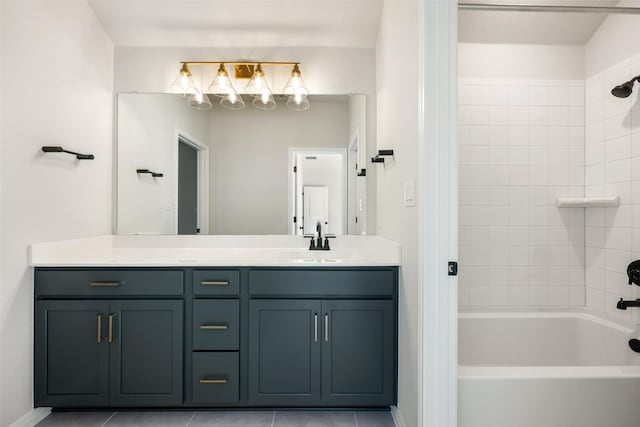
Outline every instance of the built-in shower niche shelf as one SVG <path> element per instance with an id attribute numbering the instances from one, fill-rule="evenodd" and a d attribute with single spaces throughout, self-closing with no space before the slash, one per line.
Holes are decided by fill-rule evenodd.
<path id="1" fill-rule="evenodd" d="M 619 206 L 619 196 L 602 196 L 598 197 L 579 197 L 575 198 L 569 197 L 557 197 L 557 207 L 562 208 L 568 208 L 572 207 L 576 208 L 599 207 L 615 207 Z"/>

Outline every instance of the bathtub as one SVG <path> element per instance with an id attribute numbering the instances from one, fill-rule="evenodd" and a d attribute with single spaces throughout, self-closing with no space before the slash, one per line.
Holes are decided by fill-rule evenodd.
<path id="1" fill-rule="evenodd" d="M 461 310 L 459 317 L 459 378 L 458 427 L 640 427 L 640 355 L 629 348 L 628 340 L 638 336 L 633 330 L 606 320 L 585 309 L 567 311 L 551 311 Z"/>

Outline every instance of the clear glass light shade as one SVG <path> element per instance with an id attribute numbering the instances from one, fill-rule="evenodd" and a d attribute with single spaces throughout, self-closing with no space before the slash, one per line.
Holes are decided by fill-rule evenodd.
<path id="1" fill-rule="evenodd" d="M 223 108 L 235 110 L 239 110 L 245 108 L 245 103 L 241 96 L 234 92 L 224 98 L 220 100 L 220 104 Z"/>
<path id="2" fill-rule="evenodd" d="M 298 95 L 289 96 L 286 104 L 289 109 L 297 111 L 302 111 L 306 110 L 310 108 L 310 104 L 306 96 Z"/>
<path id="3" fill-rule="evenodd" d="M 308 96 L 309 92 L 302 78 L 298 65 L 296 64 L 293 69 L 291 76 L 284 87 L 283 92 L 286 95 L 297 95 Z"/>
<path id="4" fill-rule="evenodd" d="M 276 103 L 270 91 L 264 90 L 260 95 L 256 95 L 253 100 L 252 104 L 255 108 L 263 110 L 272 110 L 276 108 Z"/>
<path id="5" fill-rule="evenodd" d="M 186 64 L 184 64 L 180 71 L 178 76 L 170 86 L 170 92 L 185 97 L 198 93 L 199 91 Z"/>
<path id="6" fill-rule="evenodd" d="M 199 110 L 208 110 L 212 109 L 212 104 L 209 99 L 207 95 L 199 92 L 193 95 L 192 95 L 187 99 L 187 103 L 192 107 Z"/>
<path id="7" fill-rule="evenodd" d="M 230 94 L 236 92 L 229 77 L 224 64 L 220 64 L 220 66 L 216 75 L 208 89 L 208 93 L 210 93 L 223 98 L 228 96 Z"/>
<path id="8" fill-rule="evenodd" d="M 247 84 L 245 91 L 247 94 L 256 95 L 262 95 L 266 89 L 271 95 L 271 90 L 263 72 L 261 65 L 262 64 L 258 64 L 251 78 Z"/>

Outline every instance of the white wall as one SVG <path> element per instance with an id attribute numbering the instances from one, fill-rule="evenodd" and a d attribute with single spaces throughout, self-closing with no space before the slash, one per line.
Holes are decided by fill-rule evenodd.
<path id="1" fill-rule="evenodd" d="M 257 110 L 250 106 L 240 111 L 215 108 L 210 112 L 210 139 L 211 201 L 210 212 L 212 216 L 210 230 L 211 234 L 288 234 L 290 214 L 288 210 L 289 148 L 346 148 L 348 144 L 348 105 L 345 99 L 338 101 L 312 99 L 311 109 L 304 111 L 291 111 L 281 104 L 275 110 L 267 111 Z"/>
<path id="2" fill-rule="evenodd" d="M 610 92 L 613 87 L 640 74 L 640 54 L 635 54 L 588 78 L 586 84 L 586 194 L 594 196 L 605 195 L 616 195 L 620 197 L 620 206 L 616 208 L 586 208 L 586 268 L 587 306 L 623 323 L 638 323 L 640 317 L 634 317 L 634 310 L 622 311 L 615 308 L 618 298 L 633 299 L 640 297 L 637 286 L 627 286 L 626 266 L 633 260 L 640 258 L 640 108 L 639 85 L 635 86 L 634 93 L 628 98 L 622 99 L 612 96 Z M 635 18 L 640 26 L 640 17 Z"/>
<path id="3" fill-rule="evenodd" d="M 395 158 L 386 158 L 384 164 L 373 164 L 367 161 L 367 175 L 371 169 L 377 172 L 377 233 L 400 243 L 402 250 L 402 263 L 400 271 L 399 310 L 399 397 L 398 408 L 406 426 L 418 426 L 419 368 L 419 319 L 418 258 L 417 241 L 418 235 L 417 208 L 405 207 L 403 201 L 403 188 L 406 181 L 417 179 L 418 125 L 419 110 L 418 61 L 419 55 L 418 36 L 418 1 L 384 2 L 376 50 L 378 130 L 377 145 L 371 144 L 376 149 L 394 149 Z M 422 192 L 417 187 L 416 194 Z"/>
<path id="4" fill-rule="evenodd" d="M 32 269 L 28 267 L 28 247 L 30 243 L 105 234 L 111 232 L 112 114 L 113 46 L 86 2 L 58 2 L 4 2 L 0 27 L 2 41 L 2 77 L 0 90 L 2 125 L 0 160 L 0 205 L 2 209 L 0 228 L 2 254 L 0 271 L 1 306 L 0 331 L 1 377 L 0 426 L 6 426 L 32 408 L 33 360 L 32 336 L 33 326 L 33 282 Z M 82 162 L 66 154 L 43 154 L 39 148 L 44 145 L 61 145 L 69 149 L 95 154 L 95 160 Z"/>
<path id="5" fill-rule="evenodd" d="M 179 60 L 196 60 L 241 59 L 277 61 L 300 61 L 304 79 L 313 94 L 348 94 L 353 93 L 366 95 L 367 133 L 368 137 L 367 158 L 373 156 L 376 149 L 375 133 L 376 109 L 376 51 L 371 49 L 329 48 L 305 47 L 239 48 L 152 48 L 118 47 L 115 51 L 115 67 L 114 88 L 116 92 L 134 92 L 165 93 L 179 71 Z M 368 191 L 367 208 L 368 212 L 367 223 L 368 230 L 375 230 L 376 218 L 376 172 L 374 168 L 366 177 Z M 284 85 L 290 71 L 288 67 L 265 67 L 265 72 L 275 77 L 270 83 L 275 93 L 279 92 Z M 201 71 L 198 67 L 192 67 L 194 78 L 199 85 L 202 80 L 207 87 L 216 70 L 214 67 L 207 67 Z M 235 87 L 239 89 L 244 85 L 240 84 Z"/>
<path id="6" fill-rule="evenodd" d="M 560 79 L 571 80 L 584 79 L 584 46 L 562 45 L 491 44 L 471 43 L 459 43 L 458 48 L 458 78 L 499 79 Z"/>
<path id="7" fill-rule="evenodd" d="M 584 85 L 582 80 L 459 79 L 459 240 L 460 248 L 459 305 L 467 306 L 583 306 L 585 302 L 584 271 L 584 209 L 558 209 L 555 202 L 557 197 L 580 197 L 584 195 Z"/>
<path id="8" fill-rule="evenodd" d="M 117 221 L 117 233 L 122 234 L 142 233 L 149 234 L 177 234 L 176 228 L 178 163 L 178 142 L 176 138 L 178 131 L 205 145 L 209 145 L 209 112 L 193 109 L 187 104 L 185 99 L 175 95 L 163 94 L 118 94 L 118 100 Z M 146 169 L 165 174 L 160 178 L 153 178 L 147 174 L 137 174 L 135 169 Z"/>
<path id="9" fill-rule="evenodd" d="M 640 52 L 640 45 L 637 40 L 640 40 L 640 17 L 636 15 L 613 14 L 608 16 L 591 38 L 585 47 L 586 51 L 585 64 L 585 76 L 590 77 L 597 73 L 603 72 L 615 64 L 628 59 L 635 54 Z M 623 0 L 618 4 L 630 7 L 640 7 L 640 0 Z"/>

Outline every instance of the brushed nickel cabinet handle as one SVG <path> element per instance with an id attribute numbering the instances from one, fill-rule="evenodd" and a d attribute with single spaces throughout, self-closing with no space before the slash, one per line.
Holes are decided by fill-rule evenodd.
<path id="1" fill-rule="evenodd" d="M 201 281 L 201 285 L 206 286 L 227 286 L 231 283 L 228 281 Z"/>
<path id="2" fill-rule="evenodd" d="M 328 330 L 329 326 L 329 318 L 328 314 L 325 314 L 325 323 L 324 327 L 325 337 L 325 342 L 328 342 L 329 340 L 329 334 Z"/>
<path id="3" fill-rule="evenodd" d="M 314 315 L 314 341 L 317 342 L 318 342 L 318 315 L 316 312 Z"/>
<path id="4" fill-rule="evenodd" d="M 98 314 L 97 319 L 97 343 L 101 343 L 102 341 L 102 320 L 103 316 L 102 314 Z"/>
<path id="5" fill-rule="evenodd" d="M 108 342 L 111 343 L 113 342 L 113 319 L 114 315 L 112 314 L 110 314 L 108 318 Z"/>
<path id="6" fill-rule="evenodd" d="M 199 380 L 200 384 L 227 384 L 228 382 L 228 377 L 225 377 L 221 379 L 212 379 L 202 378 Z"/>
<path id="7" fill-rule="evenodd" d="M 95 287 L 116 287 L 122 284 L 122 282 L 102 281 L 98 281 L 94 282 L 90 282 L 90 286 Z"/>
<path id="8" fill-rule="evenodd" d="M 200 326 L 201 331 L 202 330 L 225 330 L 229 329 L 229 327 L 228 323 L 224 323 L 226 324 L 216 324 L 210 325 L 204 324 Z"/>

